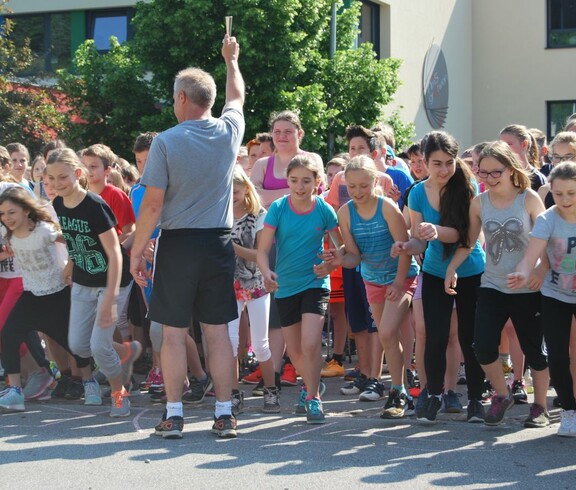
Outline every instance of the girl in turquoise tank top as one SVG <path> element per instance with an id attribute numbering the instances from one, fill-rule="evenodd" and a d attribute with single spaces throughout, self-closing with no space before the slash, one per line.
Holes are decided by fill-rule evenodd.
<path id="1" fill-rule="evenodd" d="M 416 184 L 409 194 L 408 203 L 412 227 L 411 241 L 394 243 L 392 250 L 393 256 L 404 255 L 417 255 L 426 250 L 423 266 L 422 298 L 426 335 L 424 355 L 427 383 L 420 394 L 416 410 L 417 421 L 424 423 L 433 423 L 442 404 L 446 366 L 446 350 L 448 343 L 453 306 L 455 302 L 458 319 L 458 336 L 465 363 L 468 397 L 467 418 L 468 422 L 483 422 L 484 410 L 481 402 L 484 382 L 484 373 L 473 350 L 476 295 L 484 265 L 484 254 L 478 242 L 474 245 L 471 254 L 459 269 L 458 296 L 451 296 L 444 291 L 444 280 L 448 263 L 458 246 L 468 246 L 469 206 L 477 191 L 474 177 L 468 166 L 458 158 L 459 145 L 453 136 L 441 131 L 432 131 L 424 137 L 421 145 L 430 176 L 426 181 Z"/>
<path id="2" fill-rule="evenodd" d="M 401 211 L 391 199 L 378 195 L 377 190 L 378 172 L 372 159 L 366 156 L 357 156 L 348 163 L 345 172 L 345 179 L 351 200 L 339 210 L 338 217 L 346 252 L 345 257 L 334 256 L 344 267 L 353 268 L 362 263 L 361 272 L 365 283 L 367 296 L 378 331 L 380 343 L 374 342 L 372 356 L 373 362 L 371 367 L 370 378 L 380 379 L 384 350 L 392 379 L 392 388 L 388 399 L 381 413 L 381 418 L 400 418 L 404 415 L 408 402 L 408 394 L 403 382 L 404 364 L 399 332 L 408 311 L 413 293 L 416 287 L 416 279 L 419 269 L 414 258 L 407 256 L 392 258 L 389 253 L 394 241 L 404 241 L 408 239 L 407 228 Z"/>

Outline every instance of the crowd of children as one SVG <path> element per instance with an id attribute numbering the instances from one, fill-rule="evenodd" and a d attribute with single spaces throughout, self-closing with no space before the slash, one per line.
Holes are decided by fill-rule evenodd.
<path id="1" fill-rule="evenodd" d="M 530 428 L 549 426 L 547 391 L 551 381 L 558 395 L 553 404 L 562 407 L 559 435 L 576 437 L 575 365 L 576 332 L 576 132 L 561 131 L 548 146 L 537 131 L 515 124 L 503 128 L 497 141 L 485 142 L 462 153 L 453 136 L 435 130 L 397 156 L 391 128 L 352 126 L 347 129 L 348 152 L 331 159 L 324 170 L 320 156 L 300 149 L 304 133 L 296 113 L 286 111 L 272 116 L 269 133 L 257 134 L 239 154 L 233 177 L 233 245 L 236 257 L 234 282 L 239 318 L 227 325 L 234 358 L 232 418 L 243 412 L 244 396 L 239 384 L 238 363 L 250 345 L 259 367 L 245 382 L 259 383 L 253 393 L 263 396 L 262 413 L 280 413 L 282 384 L 296 383 L 283 373 L 295 368 L 302 380 L 296 411 L 312 425 L 325 422 L 322 376 L 344 376 L 343 360 L 347 337 L 354 340 L 358 365 L 340 392 L 369 402 L 386 398 L 382 375 L 384 361 L 392 380 L 380 417 L 393 420 L 415 413 L 417 422 L 434 423 L 439 409 L 455 413 L 463 409 L 454 388 L 460 377 L 467 386 L 467 421 L 500 425 L 513 404 L 527 402 L 524 374 L 528 369 L 533 380 L 534 400 L 523 426 Z M 97 144 L 76 152 L 59 140 L 47 144 L 44 153 L 31 162 L 27 148 L 18 142 L 1 147 L 0 218 L 2 225 L 0 284 L 1 360 L 7 383 L 0 395 L 0 411 L 24 411 L 25 401 L 52 397 L 83 398 L 86 405 L 102 405 L 105 394 L 99 384 L 110 383 L 111 417 L 130 416 L 130 391 L 148 389 L 154 401 L 165 401 L 161 356 L 162 326 L 146 318 L 153 282 L 134 282 L 129 270 L 129 254 L 145 187 L 139 183 L 155 133 L 144 133 L 134 142 L 135 166 L 121 161 L 108 146 Z M 219 359 L 200 361 L 198 329 L 186 341 L 189 376 L 183 379 L 184 403 L 199 404 L 213 387 L 210 371 Z M 147 355 L 152 352 L 149 373 L 139 387 L 133 385 L 132 367 Z M 334 352 L 322 363 L 322 334 L 326 324 L 333 329 Z M 167 438 L 181 438 L 183 423 L 169 425 L 165 417 L 155 432 Z M 148 269 L 154 268 L 155 231 L 145 254 Z M 511 353 L 514 376 L 509 377 Z M 462 363 L 466 377 L 457 374 Z"/>

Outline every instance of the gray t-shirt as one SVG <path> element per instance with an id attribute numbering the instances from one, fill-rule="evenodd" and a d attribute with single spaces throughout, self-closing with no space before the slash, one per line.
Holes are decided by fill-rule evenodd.
<path id="1" fill-rule="evenodd" d="M 511 289 L 507 286 L 507 275 L 513 272 L 524 255 L 529 239 L 529 232 L 531 228 L 531 218 L 525 206 L 526 192 L 519 193 L 511 205 L 506 208 L 497 208 L 493 206 L 490 197 L 490 192 L 484 192 L 480 197 L 481 207 L 482 229 L 485 237 L 486 249 L 486 263 L 484 272 L 481 279 L 481 287 L 490 288 L 509 294 L 532 293 L 529 288 Z"/>
<path id="2" fill-rule="evenodd" d="M 547 274 L 540 292 L 545 296 L 553 298 L 566 303 L 576 304 L 576 224 L 566 222 L 557 212 L 556 205 L 538 216 L 534 227 L 530 236 L 547 241 L 547 254 L 550 264 L 550 269 Z"/>
<path id="3" fill-rule="evenodd" d="M 143 185 L 159 188 L 165 190 L 164 204 L 159 224 L 160 229 L 200 229 L 231 228 L 233 224 L 232 205 L 232 177 L 237 154 L 243 137 L 245 124 L 242 112 L 234 108 L 224 109 L 222 117 L 199 120 L 187 120 L 163 132 L 154 139 L 148 155 L 146 166 L 141 181 Z"/>

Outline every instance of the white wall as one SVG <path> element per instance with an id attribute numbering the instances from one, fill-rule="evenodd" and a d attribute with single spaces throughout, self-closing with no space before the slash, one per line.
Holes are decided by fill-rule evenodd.
<path id="1" fill-rule="evenodd" d="M 400 113 L 404 122 L 415 122 L 418 139 L 432 129 L 424 110 L 423 99 L 422 75 L 425 55 L 432 44 L 437 44 L 442 48 L 446 62 L 449 80 L 449 107 L 444 129 L 454 135 L 460 142 L 463 148 L 469 146 L 472 140 L 472 128 L 470 116 L 472 109 L 472 73 L 471 0 L 390 0 L 378 2 L 391 8 L 382 8 L 381 26 L 383 30 L 390 29 L 389 33 L 383 31 L 382 36 L 390 36 L 390 56 L 404 60 L 399 73 L 403 83 L 386 112 L 400 107 Z M 387 17 L 389 9 L 389 24 Z"/>
<path id="2" fill-rule="evenodd" d="M 576 48 L 546 49 L 546 2 L 518 0 L 484 0 L 474 2 L 473 9 L 473 68 L 474 78 L 473 101 L 474 110 L 473 127 L 473 138 L 477 141 L 496 138 L 503 127 L 511 123 L 518 123 L 546 131 L 546 101 L 576 99 Z"/>

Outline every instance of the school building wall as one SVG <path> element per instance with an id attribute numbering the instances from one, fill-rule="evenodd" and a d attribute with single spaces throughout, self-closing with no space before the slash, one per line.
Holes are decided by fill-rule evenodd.
<path id="1" fill-rule="evenodd" d="M 422 73 L 426 52 L 432 43 L 439 44 L 445 56 L 449 80 L 449 108 L 444 129 L 456 136 L 463 148 L 484 140 L 496 139 L 501 128 L 512 123 L 519 123 L 548 132 L 548 113 L 547 102 L 576 100 L 576 48 L 547 49 L 547 0 L 374 0 L 380 7 L 380 52 L 382 57 L 390 56 L 404 59 L 400 74 L 403 83 L 386 112 L 399 107 L 403 120 L 415 122 L 417 136 L 420 137 L 432 129 L 424 109 L 422 82 Z"/>
<path id="2" fill-rule="evenodd" d="M 403 83 L 386 110 L 388 114 L 398 108 L 404 121 L 415 123 L 417 138 L 433 129 L 426 114 L 423 95 L 423 70 L 426 53 L 433 44 L 440 46 L 445 57 L 449 84 L 448 111 L 443 129 L 455 135 L 464 148 L 480 141 L 496 138 L 500 129 L 510 123 L 520 123 L 546 131 L 548 119 L 547 102 L 567 100 L 576 102 L 576 48 L 547 49 L 547 0 L 363 0 L 365 6 L 379 6 L 379 53 L 381 57 L 396 57 L 404 60 L 399 72 Z M 71 11 L 73 26 L 72 50 L 86 38 L 84 11 L 133 7 L 136 0 L 11 0 L 7 5 L 16 14 Z"/>
<path id="3" fill-rule="evenodd" d="M 381 1 L 380 34 L 381 57 L 393 57 L 402 59 L 403 63 L 400 69 L 401 86 L 397 92 L 393 101 L 386 109 L 387 114 L 399 108 L 403 121 L 415 123 L 417 136 L 421 137 L 433 128 L 428 119 L 424 108 L 423 89 L 423 72 L 425 56 L 432 44 L 439 44 L 444 54 L 448 73 L 449 93 L 449 104 L 444 129 L 452 134 L 466 147 L 473 139 L 470 115 L 472 111 L 472 30 L 471 0 L 391 0 Z"/>
<path id="4" fill-rule="evenodd" d="M 475 141 L 495 138 L 503 127 L 511 123 L 519 123 L 546 131 L 547 121 L 547 101 L 576 100 L 576 48 L 547 48 L 547 22 L 546 1 L 505 0 L 483 0 L 473 2 L 473 102 L 472 133 Z"/>

